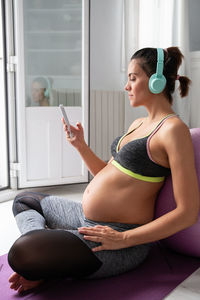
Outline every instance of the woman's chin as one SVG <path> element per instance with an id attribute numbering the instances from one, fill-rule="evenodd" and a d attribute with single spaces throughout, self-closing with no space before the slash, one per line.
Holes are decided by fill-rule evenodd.
<path id="1" fill-rule="evenodd" d="M 130 106 L 132 107 L 136 107 L 140 105 L 136 104 L 138 103 L 133 100 L 130 100 Z"/>

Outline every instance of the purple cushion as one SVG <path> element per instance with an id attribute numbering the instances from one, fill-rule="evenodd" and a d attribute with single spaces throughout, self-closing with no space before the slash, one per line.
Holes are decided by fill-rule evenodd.
<path id="1" fill-rule="evenodd" d="M 175 234 L 170 237 L 161 241 L 167 246 L 174 250 L 184 254 L 200 257 L 200 214 L 197 223 L 190 227 Z M 176 206 L 173 193 L 171 175 L 166 180 L 164 186 L 159 194 L 157 199 L 155 217 L 157 218 L 162 215 L 174 209 Z M 195 156 L 195 162 L 197 173 L 199 185 L 200 188 L 200 128 L 194 128 L 190 130 L 191 133 Z"/>

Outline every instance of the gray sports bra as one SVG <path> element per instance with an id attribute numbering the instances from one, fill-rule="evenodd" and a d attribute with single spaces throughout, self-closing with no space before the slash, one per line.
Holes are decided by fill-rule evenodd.
<path id="1" fill-rule="evenodd" d="M 133 140 L 124 145 L 119 151 L 120 144 L 124 137 L 128 135 L 133 132 L 136 128 L 122 136 L 116 138 L 113 142 L 111 146 L 111 152 L 114 159 L 111 163 L 120 170 L 130 176 L 140 180 L 151 182 L 161 182 L 166 178 L 164 177 L 171 173 L 170 169 L 162 166 L 156 163 L 152 158 L 150 154 L 149 147 L 149 143 L 151 138 L 159 129 L 166 120 L 171 117 L 175 117 L 175 114 L 170 114 L 163 118 L 159 123 L 154 130 L 150 132 L 147 136 Z"/>

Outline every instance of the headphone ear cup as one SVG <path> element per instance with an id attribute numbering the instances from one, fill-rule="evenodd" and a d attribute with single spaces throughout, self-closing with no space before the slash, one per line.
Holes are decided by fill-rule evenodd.
<path id="1" fill-rule="evenodd" d="M 44 94 L 45 98 L 49 98 L 49 89 L 47 88 L 45 88 Z"/>
<path id="2" fill-rule="evenodd" d="M 149 80 L 149 89 L 153 94 L 157 94 L 161 93 L 164 89 L 166 85 L 166 79 L 164 75 L 163 75 L 159 77 L 158 77 L 156 73 L 152 75 Z"/>

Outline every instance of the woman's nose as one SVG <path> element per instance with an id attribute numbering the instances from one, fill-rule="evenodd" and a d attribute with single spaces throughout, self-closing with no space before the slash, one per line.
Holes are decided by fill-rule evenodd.
<path id="1" fill-rule="evenodd" d="M 128 81 L 124 88 L 127 92 L 130 88 L 129 83 L 128 85 Z"/>

